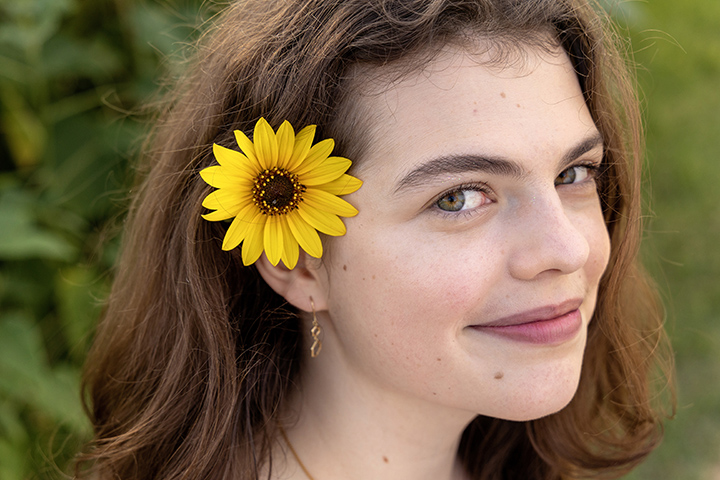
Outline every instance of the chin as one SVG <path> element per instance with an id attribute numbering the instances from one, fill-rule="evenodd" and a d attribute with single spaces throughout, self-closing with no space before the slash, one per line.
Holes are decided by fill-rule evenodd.
<path id="1" fill-rule="evenodd" d="M 506 405 L 509 407 L 516 407 L 506 410 L 505 415 L 498 416 L 500 418 L 513 421 L 527 421 L 539 419 L 558 412 L 565 408 L 571 401 L 576 394 L 579 381 L 579 374 L 577 379 L 569 379 L 559 385 L 554 382 L 548 382 L 552 384 L 551 388 L 547 388 L 547 385 L 526 392 L 517 398 L 522 400 L 518 402 L 513 402 L 515 405 Z"/>
<path id="2" fill-rule="evenodd" d="M 535 420 L 557 413 L 566 407 L 575 395 L 568 395 L 566 396 L 557 396 L 549 401 L 536 405 L 534 405 L 516 412 L 511 412 L 512 414 L 502 418 L 502 419 L 520 422 Z"/>
<path id="3" fill-rule="evenodd" d="M 581 366 L 580 362 L 568 361 L 564 362 L 555 362 L 551 365 L 547 364 L 533 369 L 516 372 L 519 376 L 513 379 L 513 372 L 507 372 L 503 380 L 507 383 L 500 388 L 493 404 L 493 412 L 487 412 L 493 417 L 511 421 L 527 421 L 539 419 L 558 412 L 565 408 L 576 395 L 580 380 Z"/>

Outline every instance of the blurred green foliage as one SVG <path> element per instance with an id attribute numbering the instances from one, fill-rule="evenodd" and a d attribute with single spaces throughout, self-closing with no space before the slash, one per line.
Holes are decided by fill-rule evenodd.
<path id="1" fill-rule="evenodd" d="M 92 330 L 109 287 L 110 271 L 116 250 L 115 235 L 107 235 L 125 206 L 132 153 L 136 151 L 146 125 L 142 115 L 131 115 L 156 89 L 163 62 L 195 33 L 193 26 L 201 22 L 199 1 L 57 0 L 0 0 L 0 480 L 18 480 L 30 477 L 58 478 L 81 443 L 87 439 L 91 429 L 81 407 L 79 392 L 79 369 L 87 350 Z"/>
<path id="2" fill-rule="evenodd" d="M 627 17 L 637 61 L 641 66 L 639 78 L 646 105 L 646 121 L 648 134 L 649 198 L 649 227 L 644 245 L 645 262 L 665 293 L 668 316 L 667 326 L 676 354 L 678 389 L 678 411 L 675 419 L 667 424 L 665 442 L 631 478 L 638 479 L 720 480 L 720 243 L 720 190 L 717 186 L 720 175 L 720 3 L 714 0 L 651 0 L 629 3 L 637 14 Z"/>
<path id="3" fill-rule="evenodd" d="M 148 125 L 138 109 L 157 89 L 157 80 L 173 62 L 165 61 L 196 35 L 194 27 L 202 22 L 200 0 L 0 0 L 0 479 L 59 478 L 90 431 L 79 402 L 79 370 L 110 282 L 110 271 L 117 247 L 115 234 L 127 199 L 131 160 Z M 677 419 L 668 424 L 666 442 L 630 479 L 718 479 L 720 468 L 720 285 L 717 279 L 720 268 L 720 191 L 714 186 L 720 175 L 718 113 L 720 104 L 720 3 L 706 0 L 631 2 L 604 1 L 605 5 L 631 35 L 647 107 L 648 153 L 651 179 L 650 232 L 645 243 L 645 259 L 666 294 L 669 311 L 669 329 L 676 349 L 679 377 L 679 408 Z"/>

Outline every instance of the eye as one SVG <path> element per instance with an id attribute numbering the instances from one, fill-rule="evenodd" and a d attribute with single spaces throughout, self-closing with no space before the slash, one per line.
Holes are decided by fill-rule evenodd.
<path id="1" fill-rule="evenodd" d="M 554 181 L 555 186 L 581 183 L 591 177 L 597 169 L 599 167 L 592 165 L 577 165 L 564 170 Z"/>
<path id="2" fill-rule="evenodd" d="M 447 212 L 459 212 L 465 210 L 470 210 L 478 207 L 488 202 L 489 200 L 485 193 L 476 187 L 460 187 L 443 194 L 434 204 L 441 210 Z"/>

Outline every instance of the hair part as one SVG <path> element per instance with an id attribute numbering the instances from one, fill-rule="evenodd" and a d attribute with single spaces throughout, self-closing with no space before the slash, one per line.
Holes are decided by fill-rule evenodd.
<path id="1" fill-rule="evenodd" d="M 494 43 L 499 65 L 524 47 L 548 48 L 552 42 L 561 45 L 575 68 L 587 104 L 605 143 L 604 176 L 599 191 L 612 247 L 610 264 L 601 282 L 595 315 L 591 323 L 579 390 L 569 406 L 550 417 L 519 423 L 478 416 L 463 434 L 460 454 L 473 479 L 525 478 L 552 479 L 597 475 L 620 476 L 644 458 L 659 442 L 661 413 L 654 405 L 649 379 L 659 361 L 669 379 L 670 369 L 659 303 L 636 259 L 640 235 L 640 167 L 643 139 L 633 81 L 614 36 L 595 10 L 580 0 L 281 0 L 248 0 L 231 3 L 199 42 L 194 62 L 172 92 L 142 155 L 138 185 L 130 209 L 114 285 L 85 370 L 83 386 L 96 437 L 78 460 L 77 477 L 120 478 L 256 479 L 269 466 L 278 413 L 301 369 L 301 337 L 298 317 L 260 277 L 255 267 L 244 267 L 238 249 L 226 253 L 219 248 L 225 227 L 220 223 L 203 221 L 201 201 L 210 191 L 197 172 L 213 163 L 212 144 L 232 145 L 234 129 L 249 133 L 260 116 L 276 127 L 285 119 L 298 126 L 317 124 L 320 137 L 334 137 L 338 152 L 360 160 L 370 124 L 353 102 L 364 80 L 384 66 L 401 76 L 418 69 L 446 45 L 480 37 Z"/>

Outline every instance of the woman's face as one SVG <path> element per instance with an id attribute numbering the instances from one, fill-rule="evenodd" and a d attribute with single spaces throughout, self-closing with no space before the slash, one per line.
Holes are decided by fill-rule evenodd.
<path id="1" fill-rule="evenodd" d="M 331 240 L 323 263 L 327 308 L 324 355 L 331 356 L 336 373 L 372 389 L 479 414 L 513 420 L 527 420 L 553 413 L 567 404 L 577 389 L 588 326 L 594 310 L 599 280 L 607 265 L 610 246 L 594 181 L 595 169 L 602 159 L 602 143 L 566 55 L 532 51 L 508 69 L 488 66 L 484 57 L 449 48 L 421 72 L 358 100 L 373 126 L 368 150 L 355 174 L 365 182 L 359 191 L 346 197 L 361 213 L 346 221 L 347 235 Z"/>

